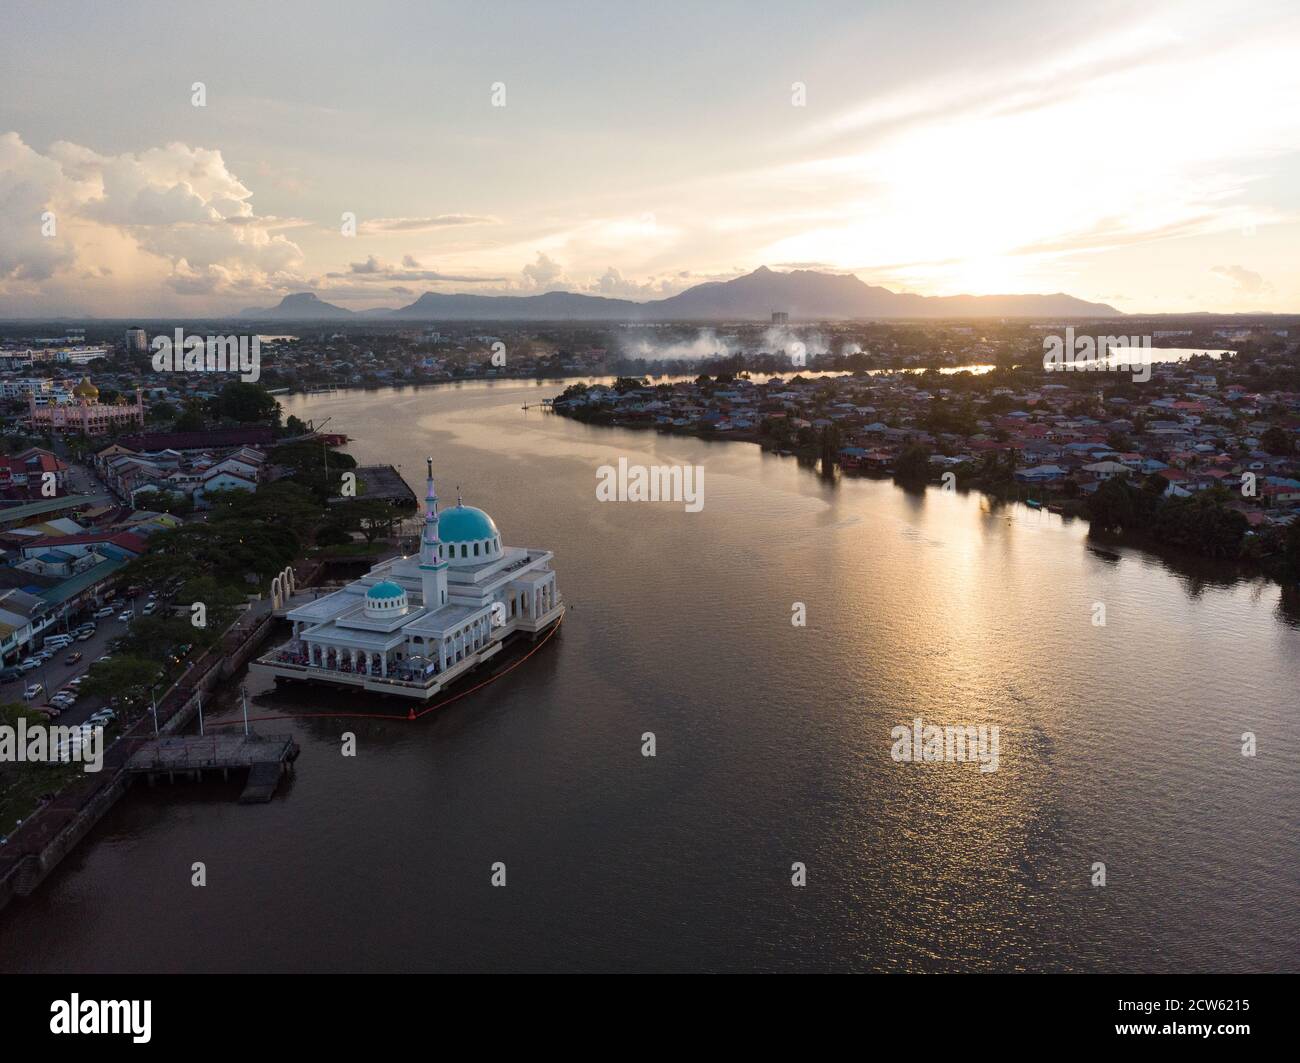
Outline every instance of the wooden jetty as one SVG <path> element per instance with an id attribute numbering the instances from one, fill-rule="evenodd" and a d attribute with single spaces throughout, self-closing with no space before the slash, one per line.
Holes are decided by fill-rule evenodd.
<path id="1" fill-rule="evenodd" d="M 151 784 L 162 774 L 172 781 L 179 775 L 200 780 L 205 772 L 220 771 L 223 778 L 228 778 L 230 770 L 249 769 L 249 776 L 239 803 L 269 802 L 284 774 L 290 770 L 300 751 L 291 736 L 264 736 L 235 733 L 220 733 L 207 735 L 163 736 L 144 743 L 132 754 L 124 768 L 129 774 L 146 776 Z"/>

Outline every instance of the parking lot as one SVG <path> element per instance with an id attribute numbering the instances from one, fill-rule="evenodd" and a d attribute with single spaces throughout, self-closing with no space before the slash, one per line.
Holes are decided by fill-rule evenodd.
<path id="1" fill-rule="evenodd" d="M 97 628 L 92 638 L 83 642 L 76 641 L 56 652 L 50 660 L 3 686 L 0 700 L 23 702 L 23 693 L 30 684 L 39 683 L 46 689 L 26 703 L 33 707 L 48 705 L 50 698 L 79 675 L 84 675 L 99 657 L 111 652 L 111 644 L 126 633 L 129 623 L 117 619 L 121 613 L 132 608 L 132 600 L 120 594 L 109 604 L 114 607 L 114 615 L 95 621 Z M 58 717 L 58 724 L 80 724 L 105 703 L 101 699 L 87 696 L 81 698 Z M 149 598 L 146 592 L 134 598 L 135 615 L 140 615 Z M 81 659 L 71 666 L 64 663 L 68 655 L 81 652 Z M 71 622 L 72 628 L 84 621 Z M 47 635 L 59 633 L 51 630 Z"/>

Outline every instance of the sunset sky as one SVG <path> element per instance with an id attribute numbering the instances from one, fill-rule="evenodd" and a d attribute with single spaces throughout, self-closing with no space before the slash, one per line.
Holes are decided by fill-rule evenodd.
<path id="1" fill-rule="evenodd" d="M 1300 310 L 1300 5 L 1163 3 L 563 3 L 388 4 L 372 3 L 74 4 L 6 5 L 0 12 L 0 316 L 209 314 L 271 304 L 303 289 L 350 308 L 404 305 L 426 290 L 524 294 L 559 289 L 646 299 L 766 266 L 853 272 L 867 282 L 921 294 L 1065 292 L 1133 312 Z M 340 234 L 342 212 L 357 215 L 357 236 Z M 207 106 L 191 105 L 193 82 L 204 82 Z M 56 235 L 42 234 L 42 212 L 54 212 Z M 806 85 L 806 106 L 792 103 L 794 83 Z M 493 106 L 493 84 L 504 84 L 505 106 Z"/>

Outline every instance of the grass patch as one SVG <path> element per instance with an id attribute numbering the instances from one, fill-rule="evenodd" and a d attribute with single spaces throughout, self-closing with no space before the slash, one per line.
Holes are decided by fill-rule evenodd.
<path id="1" fill-rule="evenodd" d="M 83 765 L 78 762 L 63 764 L 34 764 L 26 763 L 5 765 L 0 774 L 0 835 L 10 835 L 21 820 L 26 820 L 39 806 L 42 795 L 57 793 L 76 778 L 84 774 Z"/>

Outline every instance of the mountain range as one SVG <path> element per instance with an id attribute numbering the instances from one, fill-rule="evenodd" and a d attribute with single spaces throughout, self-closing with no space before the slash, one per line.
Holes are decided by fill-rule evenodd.
<path id="1" fill-rule="evenodd" d="M 245 309 L 239 316 L 266 321 L 354 320 L 383 319 L 423 321 L 453 320 L 516 321 L 568 320 L 577 321 L 768 321 L 775 310 L 787 313 L 792 322 L 871 318 L 1065 317 L 1118 317 L 1121 313 L 1107 304 L 1088 302 L 1063 293 L 1052 294 L 921 296 L 865 284 L 855 276 L 804 270 L 779 272 L 763 267 L 730 281 L 702 283 L 671 297 L 643 302 L 559 291 L 529 296 L 492 296 L 425 292 L 414 302 L 401 308 L 354 311 L 325 302 L 310 292 L 287 295 L 276 307 Z"/>

